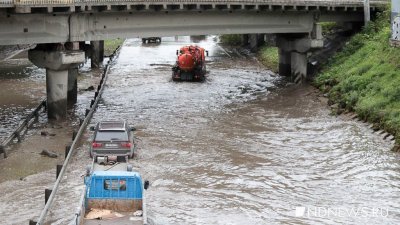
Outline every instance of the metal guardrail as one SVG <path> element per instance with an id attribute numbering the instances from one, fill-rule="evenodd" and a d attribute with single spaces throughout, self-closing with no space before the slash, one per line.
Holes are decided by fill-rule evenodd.
<path id="1" fill-rule="evenodd" d="M 7 154 L 6 147 L 15 139 L 17 139 L 19 143 L 20 142 L 22 137 L 25 135 L 28 129 L 34 122 L 38 120 L 39 114 L 40 109 L 45 108 L 46 110 L 46 100 L 42 100 L 38 106 L 22 121 L 12 134 L 3 141 L 0 145 L 0 154 L 3 153 L 4 158 L 7 158 Z M 22 131 L 26 130 L 25 131 L 25 132 Z"/>
<path id="2" fill-rule="evenodd" d="M 117 56 L 119 52 L 120 46 L 119 46 L 110 57 L 110 59 L 105 67 L 103 75 L 94 97 L 94 101 L 91 101 L 90 108 L 86 110 L 85 114 L 85 118 L 82 122 L 78 131 L 73 139 L 73 141 L 69 149 L 66 149 L 68 153 L 60 170 L 57 176 L 56 182 L 53 187 L 50 191 L 51 192 L 47 199 L 46 203 L 41 213 L 37 222 L 31 220 L 28 224 L 44 225 L 47 214 L 50 209 L 52 205 L 59 187 L 61 181 L 63 177 L 69 162 L 80 138 L 85 130 L 91 119 L 100 99 L 105 86 L 106 81 L 107 79 L 110 66 L 113 61 L 113 58 Z"/>
<path id="3" fill-rule="evenodd" d="M 86 189 L 84 189 L 83 193 L 82 193 L 79 205 L 79 207 L 76 212 L 71 223 L 68 224 L 70 225 L 80 225 L 84 218 L 85 212 L 85 199 Z"/>

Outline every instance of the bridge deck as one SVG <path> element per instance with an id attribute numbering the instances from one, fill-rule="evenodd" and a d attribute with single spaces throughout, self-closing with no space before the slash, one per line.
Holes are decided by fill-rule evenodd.
<path id="1" fill-rule="evenodd" d="M 16 8 L 15 12 L 20 13 L 45 12 L 49 13 L 58 12 L 73 12 L 96 11 L 140 11 L 144 10 L 159 11 L 200 10 L 307 10 L 313 10 L 334 11 L 338 10 L 345 11 L 354 11 L 363 9 L 363 0 L 169 0 L 104 0 L 0 0 L 0 8 Z M 389 3 L 389 0 L 370 0 L 371 7 L 376 7 Z"/>
<path id="2" fill-rule="evenodd" d="M 364 18 L 363 0 L 206 0 L 130 0 L 0 0 L 1 5 L 7 8 L 0 8 L 0 45 L 30 44 L 37 43 L 52 43 L 111 39 L 116 38 L 151 37 L 182 35 L 234 34 L 271 33 L 275 34 L 288 33 L 311 33 L 316 22 L 332 22 L 347 23 L 362 22 Z M 371 11 L 379 11 L 377 7 L 387 1 L 371 0 Z M 10 1 L 14 2 L 10 7 Z"/>

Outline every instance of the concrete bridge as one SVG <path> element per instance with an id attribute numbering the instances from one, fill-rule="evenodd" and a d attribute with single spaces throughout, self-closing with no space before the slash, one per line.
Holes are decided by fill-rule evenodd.
<path id="1" fill-rule="evenodd" d="M 352 22 L 363 21 L 364 9 L 363 0 L 197 0 L 151 0 L 147 1 L 137 0 L 0 0 L 0 45 L 39 43 L 50 43 L 100 40 L 116 38 L 148 37 L 157 36 L 218 34 L 279 33 L 310 33 L 315 22 L 331 21 L 342 22 Z M 373 11 L 387 1 L 377 0 L 371 0 L 370 4 Z"/>
<path id="2" fill-rule="evenodd" d="M 299 82 L 307 76 L 307 54 L 313 49 L 323 47 L 320 22 L 331 21 L 345 24 L 349 27 L 356 23 L 364 22 L 364 11 L 373 13 L 389 1 L 383 0 L 370 0 L 366 6 L 363 0 L 198 0 L 150 0 L 146 1 L 140 0 L 0 0 L 0 45 L 29 44 L 38 44 L 36 48 L 29 51 L 29 59 L 36 65 L 46 69 L 47 77 L 47 98 L 49 118 L 60 119 L 66 116 L 67 102 L 76 102 L 76 82 L 77 66 L 84 61 L 83 41 L 92 41 L 92 65 L 98 65 L 102 58 L 102 40 L 116 38 L 153 37 L 179 35 L 230 34 L 249 34 L 249 39 L 258 42 L 260 34 L 278 34 L 277 42 L 280 56 L 280 75 L 291 75 Z"/>

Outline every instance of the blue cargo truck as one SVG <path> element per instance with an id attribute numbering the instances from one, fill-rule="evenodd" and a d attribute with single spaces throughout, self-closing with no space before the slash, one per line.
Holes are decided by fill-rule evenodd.
<path id="1" fill-rule="evenodd" d="M 148 181 L 143 182 L 140 174 L 132 170 L 132 166 L 126 162 L 118 162 L 105 159 L 99 163 L 93 163 L 92 167 L 87 169 L 85 180 L 85 190 L 81 199 L 81 204 L 75 216 L 72 224 L 81 225 L 143 225 L 147 224 L 144 192 L 149 185 Z"/>

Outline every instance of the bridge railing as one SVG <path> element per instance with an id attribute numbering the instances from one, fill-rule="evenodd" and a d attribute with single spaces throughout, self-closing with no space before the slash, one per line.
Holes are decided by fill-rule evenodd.
<path id="1" fill-rule="evenodd" d="M 233 3 L 240 4 L 262 4 L 285 5 L 318 5 L 323 6 L 346 5 L 362 5 L 364 0 L 0 0 L 0 5 L 68 5 L 90 3 L 98 3 L 127 2 L 149 4 L 153 3 L 174 4 L 174 3 L 181 4 L 188 3 L 199 4 L 203 3 L 216 4 L 220 3 L 225 4 Z M 391 0 L 371 0 L 371 5 L 378 4 L 382 4 L 389 3 Z"/>
<path id="2" fill-rule="evenodd" d="M 280 4 L 301 5 L 338 5 L 353 4 L 362 5 L 364 0 L 76 0 L 75 2 L 79 3 L 90 2 L 126 2 L 149 3 L 163 3 L 168 4 L 181 3 L 262 3 L 280 5 Z M 383 3 L 390 2 L 390 0 L 371 0 L 370 3 Z"/>
<path id="3" fill-rule="evenodd" d="M 14 5 L 18 6 L 21 5 L 73 5 L 75 2 L 75 0 L 14 0 Z"/>
<path id="4" fill-rule="evenodd" d="M 6 5 L 14 5 L 14 1 L 12 0 L 0 0 L 0 7 Z"/>

